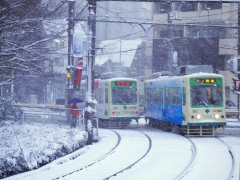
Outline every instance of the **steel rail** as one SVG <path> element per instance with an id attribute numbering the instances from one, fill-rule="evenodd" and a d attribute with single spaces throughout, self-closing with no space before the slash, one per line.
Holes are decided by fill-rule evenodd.
<path id="1" fill-rule="evenodd" d="M 145 157 L 149 152 L 152 147 L 152 141 L 150 137 L 148 135 L 141 131 L 138 131 L 145 135 L 148 139 L 149 141 L 149 145 L 148 149 L 145 154 L 136 161 L 130 165 L 123 169 L 111 175 L 106 178 L 103 179 L 106 180 L 107 180 L 112 177 L 117 175 L 118 174 L 130 169 L 132 166 L 133 166 Z"/>
<path id="2" fill-rule="evenodd" d="M 112 131 L 117 135 L 118 139 L 117 144 L 108 152 L 101 157 L 99 158 L 95 161 L 85 166 L 73 171 L 59 177 L 55 178 L 54 179 L 54 180 L 56 179 L 60 179 L 67 176 L 72 174 L 76 172 L 78 172 L 86 168 L 91 166 L 104 159 L 109 155 L 113 153 L 114 153 L 115 150 L 119 145 L 121 141 L 121 136 L 115 131 L 111 129 L 108 129 Z"/>
<path id="3" fill-rule="evenodd" d="M 174 179 L 174 180 L 178 180 L 183 178 L 189 171 L 192 166 L 194 161 L 196 157 L 196 147 L 192 140 L 189 138 L 184 136 L 185 138 L 189 140 L 192 146 L 191 145 L 192 155 L 191 159 L 187 165 L 182 171 L 182 172 L 177 175 Z"/>
<path id="4" fill-rule="evenodd" d="M 214 137 L 216 138 L 220 141 L 226 146 L 227 146 L 228 150 L 229 153 L 232 159 L 232 165 L 230 173 L 227 180 L 231 180 L 232 179 L 234 175 L 233 176 L 235 168 L 236 167 L 235 162 L 235 158 L 232 150 L 230 146 L 224 141 L 218 137 Z"/>

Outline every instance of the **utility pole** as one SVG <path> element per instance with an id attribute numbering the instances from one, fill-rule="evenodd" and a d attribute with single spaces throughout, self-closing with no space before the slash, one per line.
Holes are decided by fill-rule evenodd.
<path id="1" fill-rule="evenodd" d="M 73 0 L 68 0 L 67 2 L 69 3 L 68 22 L 68 66 L 66 70 L 67 70 L 68 74 L 70 74 L 70 77 L 68 77 L 67 88 L 67 99 L 66 104 L 67 102 L 67 107 L 70 108 L 70 104 L 68 104 L 68 101 L 72 98 L 73 94 L 73 64 L 74 66 L 73 52 L 72 48 L 73 40 L 74 27 L 75 23 L 74 24 L 75 12 L 75 1 Z M 69 123 L 71 120 L 71 116 L 69 111 L 68 110 L 67 119 Z"/>
<path id="2" fill-rule="evenodd" d="M 240 27 L 239 29 L 240 23 L 240 3 L 238 3 L 238 47 L 237 45 L 238 49 L 238 54 L 237 59 L 240 58 Z M 238 95 L 238 121 L 240 121 L 240 96 L 239 91 L 237 95 Z M 240 79 L 240 75 L 238 71 L 240 64 L 237 64 L 237 67 L 238 79 Z M 238 59 L 237 62 L 239 62 Z"/>
<path id="3" fill-rule="evenodd" d="M 168 39 L 169 37 L 168 46 L 167 56 L 168 58 L 168 63 L 167 67 L 168 69 L 166 70 L 172 71 L 173 69 L 172 70 L 173 58 L 173 44 L 172 46 L 173 42 L 172 37 L 173 37 L 173 33 L 172 18 L 172 12 L 169 12 L 168 15 L 168 29 L 169 35 Z"/>
<path id="4" fill-rule="evenodd" d="M 94 81 L 95 61 L 95 47 L 96 27 L 96 1 L 89 1 L 89 6 L 88 11 L 89 9 L 88 22 L 88 52 L 87 71 L 87 85 L 86 98 L 85 119 L 85 129 L 88 133 L 88 139 L 87 144 L 92 144 L 93 139 L 93 135 L 92 126 L 95 109 L 95 105 L 96 103 L 94 93 Z"/>

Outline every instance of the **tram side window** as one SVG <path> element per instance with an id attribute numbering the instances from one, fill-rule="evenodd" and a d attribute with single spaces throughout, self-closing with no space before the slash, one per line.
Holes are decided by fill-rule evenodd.
<path id="1" fill-rule="evenodd" d="M 99 90 L 98 88 L 97 97 L 98 103 L 103 104 L 104 103 L 103 100 L 103 90 L 101 87 Z"/>
<path id="2" fill-rule="evenodd" d="M 170 93 L 170 88 L 167 88 L 166 86 L 165 91 L 165 102 L 166 104 L 170 104 L 171 100 Z"/>
<path id="3" fill-rule="evenodd" d="M 180 88 L 178 87 L 169 87 L 171 88 L 167 88 L 167 103 L 170 105 L 180 105 Z"/>
<path id="4" fill-rule="evenodd" d="M 109 89 L 105 88 L 105 103 L 108 103 L 108 90 Z"/>
<path id="5" fill-rule="evenodd" d="M 163 102 L 163 97 L 162 99 L 163 93 L 163 92 L 162 88 L 158 88 L 160 89 L 157 89 L 157 103 L 158 103 L 162 104 Z"/>
<path id="6" fill-rule="evenodd" d="M 151 92 L 149 88 L 147 88 L 146 91 L 146 100 L 149 104 L 150 103 L 151 97 Z"/>
<path id="7" fill-rule="evenodd" d="M 103 101 L 102 94 L 102 89 L 96 89 L 95 92 L 96 98 L 99 104 L 100 102 L 102 105 Z"/>
<path id="8" fill-rule="evenodd" d="M 154 88 L 148 88 L 147 91 L 147 102 L 152 103 L 156 103 L 157 98 L 156 89 Z"/>
<path id="9" fill-rule="evenodd" d="M 176 87 L 175 89 L 174 87 L 175 92 L 174 95 L 175 101 L 175 105 L 180 105 L 180 95 L 181 91 L 180 93 L 180 87 Z"/>
<path id="10" fill-rule="evenodd" d="M 150 102 L 153 103 L 154 103 L 154 89 L 151 89 L 150 95 L 151 93 L 150 99 L 151 97 Z"/>
<path id="11" fill-rule="evenodd" d="M 158 89 L 154 88 L 152 90 L 151 102 L 153 103 L 157 103 L 157 90 Z"/>

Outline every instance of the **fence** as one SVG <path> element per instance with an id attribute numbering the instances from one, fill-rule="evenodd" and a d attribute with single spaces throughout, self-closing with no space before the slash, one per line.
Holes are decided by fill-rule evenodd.
<path id="1" fill-rule="evenodd" d="M 15 106 L 21 107 L 20 108 L 23 114 L 22 119 L 23 123 L 32 122 L 36 122 L 44 124 L 53 124 L 66 125 L 70 125 L 68 115 L 71 117 L 69 108 L 63 108 L 63 106 L 59 105 L 43 105 L 37 104 L 33 105 L 29 104 L 19 104 Z M 80 130 L 85 131 L 84 109 L 78 109 L 79 113 L 78 119 L 77 122 L 77 126 Z M 98 141 L 99 136 L 98 135 L 98 118 L 93 118 L 93 124 L 92 122 L 93 128 L 93 139 L 94 141 Z"/>
<path id="2" fill-rule="evenodd" d="M 69 108 L 64 108 L 60 106 L 48 105 L 38 105 L 20 104 L 22 105 L 16 105 L 21 109 L 23 116 L 23 120 L 22 118 L 23 123 L 30 122 L 36 122 L 46 124 L 46 123 L 57 124 L 66 125 L 70 124 L 69 120 L 68 115 L 71 117 L 69 114 Z M 82 109 L 78 109 L 79 113 L 77 124 L 77 126 L 83 130 L 85 129 L 84 116 L 84 110 Z"/>
<path id="3" fill-rule="evenodd" d="M 239 112 L 237 108 L 233 109 L 226 109 L 226 117 L 229 118 L 238 119 L 239 121 Z"/>

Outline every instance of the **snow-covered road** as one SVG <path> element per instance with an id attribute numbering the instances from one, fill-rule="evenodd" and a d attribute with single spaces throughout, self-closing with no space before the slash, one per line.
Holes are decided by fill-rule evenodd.
<path id="1" fill-rule="evenodd" d="M 101 179 L 105 179 L 124 169 L 133 164 L 143 157 L 149 150 L 151 147 L 151 143 L 148 138 L 138 131 L 120 130 L 114 130 L 120 135 L 121 139 L 121 141 L 119 145 L 113 153 L 103 160 L 91 166 L 84 170 L 71 174 L 70 175 L 65 177 L 65 179 L 70 179 L 68 180 L 75 179 L 94 179 L 98 180 Z"/>
<path id="2" fill-rule="evenodd" d="M 191 139 L 195 145 L 197 150 L 195 159 L 192 167 L 188 172 L 182 179 L 187 180 L 191 180 L 195 178 L 193 177 L 201 177 L 202 179 L 217 180 L 225 180 L 229 179 L 229 176 L 231 172 L 232 166 L 232 162 L 233 164 L 232 158 L 226 145 L 225 145 L 219 140 L 215 138 L 203 137 L 205 138 L 191 138 Z"/>
<path id="3" fill-rule="evenodd" d="M 191 144 L 187 139 L 181 136 L 169 133 L 157 131 L 144 131 L 152 140 L 152 148 L 147 157 L 127 171 L 121 174 L 117 175 L 114 179 L 152 179 L 150 180 L 159 179 L 173 179 L 179 175 L 182 171 L 188 164 L 192 157 Z"/>

